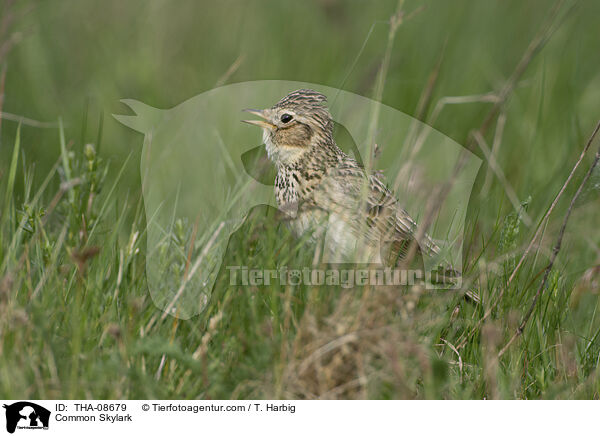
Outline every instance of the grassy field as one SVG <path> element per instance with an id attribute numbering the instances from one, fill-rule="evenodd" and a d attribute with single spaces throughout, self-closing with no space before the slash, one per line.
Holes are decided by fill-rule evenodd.
<path id="1" fill-rule="evenodd" d="M 593 1 L 397 1 L 325 0 L 268 2 L 256 1 L 73 1 L 40 2 L 0 0 L 0 398 L 199 398 L 319 398 L 426 399 L 599 398 L 600 318 L 600 170 L 589 172 L 600 140 L 595 140 L 576 166 L 600 117 L 600 36 L 597 30 L 600 3 Z M 164 317 L 150 297 L 145 273 L 146 223 L 139 171 L 142 136 L 113 120 L 110 114 L 127 112 L 118 99 L 133 98 L 166 109 L 218 85 L 260 79 L 283 79 L 318 83 L 372 97 L 425 122 L 478 154 L 484 161 L 469 208 L 464 271 L 468 288 L 481 295 L 480 305 L 464 299 L 463 293 L 365 287 L 230 286 L 228 273 L 220 273 L 206 311 L 190 320 Z M 310 263 L 312 252 L 294 239 L 269 209 L 257 208 L 232 237 L 223 264 L 269 268 Z"/>

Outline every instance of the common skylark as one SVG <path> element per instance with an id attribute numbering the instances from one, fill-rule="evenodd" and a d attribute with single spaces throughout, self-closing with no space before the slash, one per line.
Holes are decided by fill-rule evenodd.
<path id="1" fill-rule="evenodd" d="M 323 260 L 330 262 L 372 262 L 389 264 L 405 258 L 413 241 L 417 243 L 416 250 L 428 255 L 438 254 L 439 248 L 426 233 L 416 242 L 417 225 L 387 187 L 383 175 L 379 173 L 368 174 L 360 164 L 337 146 L 333 134 L 334 122 L 326 105 L 327 99 L 325 95 L 310 89 L 301 89 L 291 93 L 270 108 L 262 110 L 245 109 L 263 119 L 243 121 L 262 128 L 267 154 L 276 167 L 275 192 L 278 207 L 289 215 L 289 227 L 297 237 L 310 232 L 310 240 L 323 242 Z"/>

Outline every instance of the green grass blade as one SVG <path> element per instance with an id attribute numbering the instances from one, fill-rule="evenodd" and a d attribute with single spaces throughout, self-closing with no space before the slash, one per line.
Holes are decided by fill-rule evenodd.
<path id="1" fill-rule="evenodd" d="M 59 131 L 61 154 L 62 162 L 66 181 L 68 184 L 71 180 L 71 170 L 67 153 L 66 144 L 63 125 L 62 118 L 59 117 Z M 71 189 L 69 189 L 68 194 L 70 203 L 73 204 L 74 202 L 74 191 Z"/>
<path id="2" fill-rule="evenodd" d="M 4 258 L 3 247 L 3 236 L 4 232 L 3 230 L 6 222 L 11 212 L 11 201 L 13 197 L 14 183 L 16 178 L 16 174 L 19 152 L 20 154 L 20 137 L 21 123 L 19 123 L 13 148 L 13 152 L 9 170 L 5 194 L 4 205 L 0 213 L 0 258 Z"/>
<path id="3" fill-rule="evenodd" d="M 14 144 L 12 158 L 9 170 L 7 185 L 5 195 L 4 209 L 2 210 L 3 222 L 7 217 L 11 201 L 13 195 L 14 183 L 16 178 L 16 174 L 19 152 L 20 154 L 20 136 L 21 124 L 19 123 L 16 134 L 15 142 Z"/>

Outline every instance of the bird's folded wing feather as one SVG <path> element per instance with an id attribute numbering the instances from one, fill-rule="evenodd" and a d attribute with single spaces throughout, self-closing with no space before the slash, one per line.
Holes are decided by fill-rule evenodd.
<path id="1" fill-rule="evenodd" d="M 324 177 L 315 185 L 307 199 L 310 206 L 317 207 L 338 215 L 347 222 L 352 230 L 359 236 L 376 241 L 412 241 L 417 233 L 417 225 L 407 212 L 401 207 L 398 201 L 384 183 L 381 174 L 377 173 L 366 177 L 364 169 L 354 165 L 347 165 L 328 169 Z M 433 240 L 426 233 L 419 244 L 422 251 L 428 254 L 435 254 L 440 250 Z"/>

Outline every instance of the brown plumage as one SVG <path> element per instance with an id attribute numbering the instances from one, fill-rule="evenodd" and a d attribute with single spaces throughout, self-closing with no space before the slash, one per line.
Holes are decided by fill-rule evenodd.
<path id="1" fill-rule="evenodd" d="M 245 121 L 263 128 L 263 139 L 269 157 L 277 167 L 275 193 L 279 207 L 290 215 L 289 223 L 292 230 L 298 236 L 310 232 L 314 241 L 324 240 L 326 261 L 359 261 L 387 263 L 390 258 L 403 258 L 417 231 L 417 225 L 387 187 L 381 173 L 368 174 L 356 160 L 346 154 L 337 146 L 333 137 L 333 120 L 326 106 L 326 96 L 310 89 L 300 89 L 289 94 L 271 108 L 263 110 L 246 110 L 264 119 Z M 439 251 L 438 247 L 427 234 L 417 244 L 423 253 L 431 255 Z"/>

